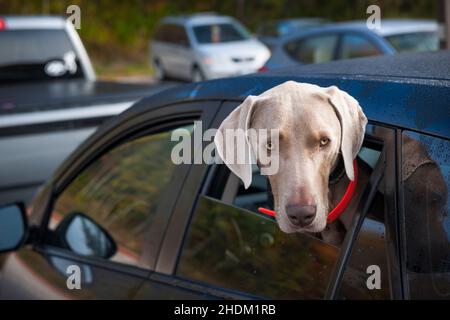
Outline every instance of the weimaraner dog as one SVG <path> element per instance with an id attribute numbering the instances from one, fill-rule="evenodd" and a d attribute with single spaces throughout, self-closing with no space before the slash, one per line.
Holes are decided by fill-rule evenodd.
<path id="1" fill-rule="evenodd" d="M 243 181 L 246 188 L 250 185 L 252 179 L 251 162 L 236 163 L 235 159 L 228 159 L 226 149 L 233 148 L 236 154 L 249 152 L 254 155 L 256 162 L 260 165 L 257 155 L 267 151 L 278 154 L 278 172 L 268 176 L 274 197 L 276 219 L 281 230 L 288 233 L 297 232 L 322 233 L 323 237 L 327 238 L 325 227 L 333 237 L 337 233 L 329 228 L 339 228 L 339 224 L 333 224 L 326 228 L 328 212 L 341 198 L 349 181 L 354 179 L 353 162 L 361 147 L 364 137 L 367 119 L 357 101 L 347 93 L 334 86 L 325 88 L 311 84 L 288 81 L 266 91 L 258 96 L 250 96 L 223 121 L 219 128 L 220 135 L 225 136 L 228 129 L 240 129 L 246 132 L 250 129 L 278 129 L 278 139 L 271 140 L 272 136 L 268 134 L 266 141 L 249 138 L 243 143 L 235 143 L 230 145 L 216 135 L 215 141 L 217 152 L 229 169 Z M 329 176 L 338 164 L 341 154 L 347 178 L 343 177 L 335 184 L 329 186 Z M 368 175 L 360 173 L 357 190 L 347 210 L 354 213 L 363 186 L 367 183 Z M 340 219 L 343 225 L 347 228 L 351 220 L 351 215 L 343 215 Z"/>

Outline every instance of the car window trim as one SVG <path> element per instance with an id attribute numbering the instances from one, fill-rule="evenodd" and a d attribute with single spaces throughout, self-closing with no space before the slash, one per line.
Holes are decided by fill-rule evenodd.
<path id="1" fill-rule="evenodd" d="M 350 229 L 347 232 L 341 247 L 341 251 L 338 257 L 329 282 L 329 286 L 326 291 L 325 295 L 325 299 L 336 299 L 340 284 L 348 262 L 351 252 L 365 218 L 376 194 L 379 185 L 385 173 L 385 149 L 383 148 L 376 165 L 370 177 L 369 182 L 364 191 L 355 214 L 352 221 Z"/>
<path id="2" fill-rule="evenodd" d="M 45 214 L 45 218 L 41 227 L 43 229 L 39 244 L 35 244 L 39 247 L 51 248 L 61 253 L 62 252 L 68 253 L 72 257 L 78 257 L 98 263 L 103 260 L 105 264 L 112 264 L 125 266 L 129 266 L 149 271 L 154 269 L 154 263 L 147 268 L 134 265 L 93 257 L 84 256 L 63 248 L 56 247 L 45 243 L 45 234 L 48 232 L 50 220 L 55 205 L 60 196 L 79 174 L 82 172 L 101 156 L 113 150 L 121 145 L 147 135 L 158 133 L 175 126 L 194 123 L 192 122 L 200 118 L 185 118 L 175 122 L 159 123 L 154 126 L 148 128 L 147 130 L 139 131 L 135 134 L 114 140 L 106 149 L 99 153 L 95 153 L 85 165 L 77 169 L 66 183 L 61 186 L 59 190 L 52 190 L 50 202 Z M 173 176 L 181 176 L 183 168 L 176 167 Z M 171 186 L 179 184 L 172 176 L 170 183 Z M 167 200 L 167 195 L 161 199 L 161 203 Z M 156 211 L 155 217 L 159 216 L 160 212 Z M 158 224 L 159 228 L 164 226 Z M 154 226 L 147 231 L 147 234 Z M 143 250 L 142 255 L 146 254 Z M 155 221 L 159 221 L 159 219 L 155 219 Z"/>

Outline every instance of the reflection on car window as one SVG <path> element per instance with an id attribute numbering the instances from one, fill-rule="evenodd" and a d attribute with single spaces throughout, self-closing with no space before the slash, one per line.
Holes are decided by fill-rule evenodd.
<path id="1" fill-rule="evenodd" d="M 321 35 L 323 36 L 318 36 L 307 38 L 303 40 L 290 42 L 286 46 L 286 50 L 289 55 L 294 59 L 302 63 L 319 63 L 326 62 L 334 60 L 334 54 L 338 39 L 337 35 Z"/>
<path id="2" fill-rule="evenodd" d="M 171 130 L 145 136 L 123 144 L 108 152 L 92 163 L 80 174 L 71 183 L 58 198 L 54 207 L 50 223 L 50 229 L 56 231 L 60 230 L 59 226 L 75 214 L 82 214 L 86 215 L 106 230 L 116 243 L 118 249 L 116 253 L 111 259 L 119 262 L 138 265 L 140 256 L 144 249 L 144 235 L 152 222 L 158 206 L 160 197 L 164 194 L 174 172 L 176 166 L 171 160 L 171 151 L 176 142 L 171 142 Z M 106 238 L 101 236 L 101 232 L 95 232 L 91 242 L 98 242 L 98 246 L 103 246 Z M 67 240 L 67 235 L 55 234 L 53 244 L 64 248 L 65 241 L 57 241 L 62 237 Z M 77 232 L 70 235 L 73 242 L 73 235 L 79 235 L 80 242 L 87 237 L 80 234 L 81 228 L 76 228 Z M 83 245 L 69 245 L 69 249 L 74 249 Z M 88 250 L 83 250 L 76 253 L 84 255 Z"/>
<path id="3" fill-rule="evenodd" d="M 364 220 L 355 242 L 339 287 L 338 299 L 390 299 L 390 289 L 389 274 L 386 253 L 386 230 L 384 222 L 385 211 L 384 187 L 380 186 L 382 190 L 378 191 Z M 368 277 L 367 268 L 374 265 L 380 268 L 380 289 L 369 290 L 367 286 L 367 279 Z"/>
<path id="4" fill-rule="evenodd" d="M 277 225 L 271 220 L 254 213 L 246 212 L 208 197 L 201 197 L 186 243 L 183 249 L 177 271 L 178 276 L 203 282 L 260 296 L 283 299 L 308 298 L 323 298 L 339 249 L 305 234 L 286 234 L 280 231 Z"/>
<path id="5" fill-rule="evenodd" d="M 409 132 L 404 132 L 402 139 L 402 171 L 403 197 L 405 220 L 407 256 L 407 264 L 410 292 L 411 298 L 450 298 L 450 219 L 448 215 L 448 198 L 450 178 L 450 142 L 442 139 Z"/>
<path id="6" fill-rule="evenodd" d="M 381 52 L 367 39 L 361 36 L 355 35 L 349 35 L 343 35 L 341 54 L 341 59 L 348 59 L 361 57 L 372 56 L 381 54 Z"/>
<path id="7" fill-rule="evenodd" d="M 439 50 L 439 34 L 436 32 L 420 32 L 418 33 L 411 33 L 388 36 L 386 38 L 393 47 L 399 52 L 415 52 L 432 51 Z"/>

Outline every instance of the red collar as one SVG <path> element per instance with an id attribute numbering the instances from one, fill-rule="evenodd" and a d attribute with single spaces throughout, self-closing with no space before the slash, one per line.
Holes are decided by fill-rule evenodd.
<path id="1" fill-rule="evenodd" d="M 339 202 L 329 213 L 327 217 L 327 223 L 331 223 L 337 219 L 347 208 L 355 192 L 358 178 L 358 170 L 356 158 L 353 163 L 354 171 L 354 180 L 349 183 L 343 197 Z M 260 207 L 257 210 L 261 213 L 273 217 L 275 217 L 276 212 L 272 210 Z"/>

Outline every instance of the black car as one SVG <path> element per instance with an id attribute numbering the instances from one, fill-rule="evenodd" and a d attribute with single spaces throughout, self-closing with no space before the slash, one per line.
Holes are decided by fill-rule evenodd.
<path id="1" fill-rule="evenodd" d="M 438 52 L 362 59 L 299 67 L 287 70 L 193 84 L 173 88 L 141 101 L 103 126 L 77 149 L 46 184 L 27 210 L 16 206 L 4 207 L 0 212 L 0 245 L 5 253 L 0 256 L 0 298 L 135 299 L 242 299 L 246 298 L 305 299 L 409 299 L 450 297 L 450 222 L 447 197 L 450 178 L 450 52 Z M 202 125 L 204 130 L 218 127 L 224 118 L 250 94 L 255 95 L 288 80 L 312 83 L 322 86 L 336 85 L 358 99 L 369 119 L 364 144 L 359 156 L 373 171 L 351 228 L 340 246 L 331 245 L 310 234 L 283 234 L 272 219 L 258 213 L 257 207 L 270 205 L 271 199 L 266 178 L 255 172 L 252 184 L 247 191 L 223 164 L 174 164 L 171 160 L 172 149 L 179 141 L 172 136 L 174 130 L 184 135 Z M 414 141 L 431 160 L 420 165 L 429 166 L 434 174 L 422 174 L 415 190 L 408 179 L 418 177 L 409 169 L 411 161 L 404 151 L 410 141 Z M 380 282 L 371 281 L 378 272 Z"/>

